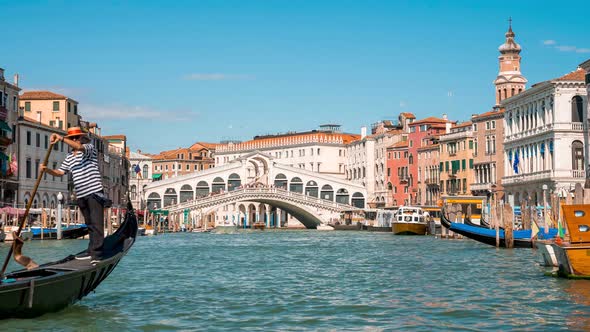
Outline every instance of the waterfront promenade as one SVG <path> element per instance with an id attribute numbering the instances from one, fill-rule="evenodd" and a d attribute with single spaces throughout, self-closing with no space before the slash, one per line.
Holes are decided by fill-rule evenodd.
<path id="1" fill-rule="evenodd" d="M 289 330 L 385 331 L 396 330 L 434 331 L 462 329 L 496 331 L 508 330 L 535 331 L 582 330 L 590 325 L 590 281 L 556 279 L 544 276 L 531 249 L 500 250 L 469 240 L 439 240 L 429 236 L 406 237 L 383 233 L 300 230 L 296 231 L 246 231 L 233 234 L 171 233 L 153 237 L 141 237 L 109 278 L 92 294 L 79 303 L 62 311 L 30 320 L 6 320 L 0 322 L 0 330 L 91 331 L 149 331 L 182 330 L 186 331 Z M 87 241 L 65 240 L 61 241 L 35 241 L 27 243 L 26 252 L 41 263 L 82 249 Z M 0 254 L 6 254 L 8 244 L 0 243 Z"/>

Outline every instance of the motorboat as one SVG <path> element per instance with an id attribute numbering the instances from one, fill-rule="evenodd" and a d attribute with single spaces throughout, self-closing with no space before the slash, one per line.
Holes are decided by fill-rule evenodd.
<path id="1" fill-rule="evenodd" d="M 394 219 L 392 222 L 392 230 L 395 235 L 425 235 L 427 230 L 427 223 L 423 209 L 419 207 L 404 206 L 400 206 L 394 217 Z"/>

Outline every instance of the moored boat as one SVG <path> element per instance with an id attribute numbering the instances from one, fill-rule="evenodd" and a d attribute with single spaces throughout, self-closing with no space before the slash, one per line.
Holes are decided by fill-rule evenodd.
<path id="1" fill-rule="evenodd" d="M 266 226 L 264 222 L 255 222 L 252 226 L 253 229 L 264 230 Z"/>
<path id="2" fill-rule="evenodd" d="M 427 230 L 427 223 L 425 219 L 424 212 L 421 208 L 417 207 L 407 207 L 401 206 L 396 213 L 394 217 L 394 221 L 392 223 L 392 230 L 395 235 L 425 235 Z"/>
<path id="3" fill-rule="evenodd" d="M 450 222 L 443 208 L 441 215 L 441 224 L 446 228 L 453 232 L 485 244 L 496 246 L 496 230 L 487 228 L 482 226 L 478 226 L 471 224 L 466 224 L 454 222 Z M 513 230 L 514 248 L 533 248 L 534 246 L 532 239 L 532 230 Z M 537 235 L 539 239 L 549 239 L 555 237 L 557 234 L 557 229 L 551 227 L 546 235 L 541 227 Z M 498 233 L 499 237 L 500 247 L 506 247 L 505 234 L 504 229 L 499 229 Z"/>
<path id="4" fill-rule="evenodd" d="M 74 255 L 70 255 L 61 260 L 45 264 L 30 270 L 19 270 L 6 274 L 0 281 L 0 319 L 9 318 L 27 318 L 36 317 L 46 313 L 60 310 L 76 302 L 91 292 L 111 273 L 135 242 L 137 231 L 137 223 L 135 215 L 129 205 L 125 220 L 115 233 L 105 238 L 103 253 L 103 258 L 98 262 L 92 264 L 90 260 L 76 260 Z"/>
<path id="5" fill-rule="evenodd" d="M 76 239 L 84 236 L 88 234 L 88 227 L 84 224 L 71 224 L 68 226 L 62 224 L 62 239 Z M 57 239 L 57 228 L 45 228 L 41 229 L 41 227 L 31 227 L 31 231 L 35 240 L 40 239 Z M 43 232 L 43 237 L 41 237 L 41 232 Z"/>
<path id="6" fill-rule="evenodd" d="M 568 241 L 562 241 L 559 236 L 551 245 L 555 252 L 558 266 L 558 276 L 578 278 L 590 278 L 590 205 L 581 205 L 562 205 L 564 223 L 567 228 Z"/>

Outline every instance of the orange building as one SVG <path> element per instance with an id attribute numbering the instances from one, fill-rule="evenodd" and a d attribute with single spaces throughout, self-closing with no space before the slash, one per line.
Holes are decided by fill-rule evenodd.
<path id="1" fill-rule="evenodd" d="M 23 116 L 34 119 L 39 122 L 46 125 L 63 130 L 73 127 L 80 126 L 80 116 L 78 113 L 78 102 L 66 96 L 48 91 L 28 91 L 19 96 L 19 106 L 22 110 Z"/>
<path id="2" fill-rule="evenodd" d="M 152 179 L 157 181 L 163 179 L 187 174 L 211 168 L 215 166 L 215 161 L 213 157 L 217 144 L 198 142 L 187 148 L 180 148 L 161 152 L 157 155 L 154 155 L 152 159 Z"/>
<path id="3" fill-rule="evenodd" d="M 473 181 L 473 156 L 474 146 L 472 126 L 472 122 L 468 121 L 454 126 L 450 129 L 450 133 L 440 136 L 439 144 L 440 152 L 440 160 L 439 164 L 440 176 L 440 189 L 441 195 L 471 195 L 470 186 Z"/>

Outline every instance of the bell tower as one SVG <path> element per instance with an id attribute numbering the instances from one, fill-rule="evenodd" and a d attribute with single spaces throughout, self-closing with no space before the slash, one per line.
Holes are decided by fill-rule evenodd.
<path id="1" fill-rule="evenodd" d="M 494 82 L 495 88 L 496 102 L 496 106 L 499 106 L 500 102 L 525 90 L 526 78 L 520 73 L 521 59 L 520 55 L 521 49 L 520 45 L 516 43 L 514 39 L 515 35 L 511 27 L 512 20 L 510 17 L 509 22 L 509 28 L 505 35 L 506 39 L 505 43 L 499 46 L 499 52 L 502 54 L 498 57 L 499 61 L 499 74 Z"/>

